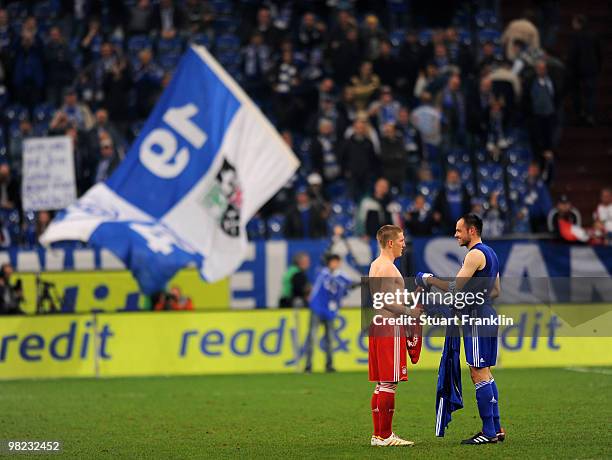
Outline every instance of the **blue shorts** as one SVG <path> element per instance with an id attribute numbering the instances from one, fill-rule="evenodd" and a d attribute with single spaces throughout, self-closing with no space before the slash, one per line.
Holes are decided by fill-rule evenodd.
<path id="1" fill-rule="evenodd" d="M 498 325 L 469 325 L 463 324 L 463 339 L 467 365 L 478 368 L 495 366 L 497 360 L 498 336 Z M 497 314 L 492 306 L 483 306 L 470 312 L 470 318 L 496 318 Z"/>

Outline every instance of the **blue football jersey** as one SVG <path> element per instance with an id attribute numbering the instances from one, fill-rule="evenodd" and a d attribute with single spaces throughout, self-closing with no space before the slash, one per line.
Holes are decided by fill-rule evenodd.
<path id="1" fill-rule="evenodd" d="M 314 284 L 310 301 L 310 309 L 322 319 L 333 319 L 337 314 L 341 300 L 347 293 L 353 281 L 339 271 L 332 272 L 326 267 L 319 272 Z"/>

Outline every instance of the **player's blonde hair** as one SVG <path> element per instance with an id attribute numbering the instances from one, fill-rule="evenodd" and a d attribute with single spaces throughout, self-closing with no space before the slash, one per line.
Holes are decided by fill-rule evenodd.
<path id="1" fill-rule="evenodd" d="M 383 225 L 377 232 L 376 237 L 379 244 L 381 248 L 385 248 L 388 242 L 395 239 L 398 235 L 403 232 L 401 228 L 395 225 Z"/>

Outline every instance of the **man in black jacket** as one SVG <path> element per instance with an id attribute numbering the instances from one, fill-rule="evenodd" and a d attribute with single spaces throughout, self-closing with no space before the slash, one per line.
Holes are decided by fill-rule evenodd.
<path id="1" fill-rule="evenodd" d="M 312 203 L 305 186 L 297 189 L 295 206 L 291 207 L 286 215 L 285 226 L 285 237 L 294 239 L 309 238 L 321 238 L 326 237 L 327 233 L 325 210 L 320 208 L 318 205 Z"/>
<path id="2" fill-rule="evenodd" d="M 461 216 L 469 212 L 471 199 L 469 194 L 462 182 L 458 171 L 454 169 L 447 170 L 446 181 L 442 190 L 438 193 L 433 206 L 434 211 L 433 216 L 435 222 L 441 227 L 440 229 L 443 234 L 452 233 L 456 222 Z"/>
<path id="3" fill-rule="evenodd" d="M 367 124 L 361 119 L 357 119 L 354 123 L 354 134 L 344 143 L 341 153 L 341 159 L 346 177 L 349 181 L 354 200 L 358 200 L 368 191 L 370 180 L 373 176 L 373 170 L 376 164 L 374 147 L 371 140 L 367 137 Z"/>

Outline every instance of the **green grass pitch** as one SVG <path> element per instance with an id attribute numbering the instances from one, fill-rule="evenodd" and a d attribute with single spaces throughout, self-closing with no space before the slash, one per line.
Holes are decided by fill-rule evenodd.
<path id="1" fill-rule="evenodd" d="M 408 382 L 401 383 L 397 395 L 394 428 L 398 434 L 416 442 L 413 448 L 376 448 L 368 446 L 371 433 L 370 398 L 372 387 L 364 373 L 217 376 L 54 380 L 0 382 L 0 439 L 39 440 L 61 440 L 65 444 L 62 457 L 87 458 L 384 458 L 403 456 L 415 458 L 612 458 L 612 370 L 600 368 L 578 372 L 562 369 L 496 370 L 495 375 L 499 388 L 502 423 L 508 431 L 507 442 L 488 446 L 460 446 L 458 441 L 479 431 L 480 422 L 474 400 L 474 390 L 466 371 L 463 376 L 465 408 L 455 413 L 445 438 L 434 437 L 435 414 L 434 407 L 436 371 L 411 371 Z"/>

